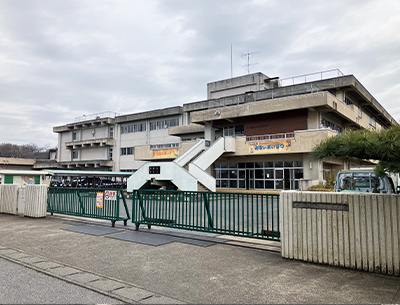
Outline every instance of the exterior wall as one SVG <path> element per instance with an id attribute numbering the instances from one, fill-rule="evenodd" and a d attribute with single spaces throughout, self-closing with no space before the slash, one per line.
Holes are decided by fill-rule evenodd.
<path id="1" fill-rule="evenodd" d="M 292 132 L 296 130 L 307 130 L 307 116 L 308 112 L 307 109 L 298 109 L 300 110 L 292 111 L 281 112 L 270 114 L 262 114 L 255 116 L 240 118 L 237 119 L 233 122 L 224 121 L 220 121 L 214 122 L 213 127 L 225 127 L 239 125 L 244 125 L 244 132 L 246 136 L 261 135 L 281 133 Z"/>
<path id="2" fill-rule="evenodd" d="M 150 145 L 146 145 L 136 146 L 135 149 L 135 160 L 157 161 L 161 159 L 174 159 L 178 156 L 182 154 L 186 151 L 196 143 L 196 141 L 190 141 L 186 142 L 182 142 L 179 147 L 178 149 L 178 153 L 172 157 L 170 156 L 163 158 L 153 158 L 153 151 L 154 150 L 150 149 Z M 167 142 L 170 143 L 172 142 Z"/>
<path id="3" fill-rule="evenodd" d="M 320 129 L 318 130 L 300 131 L 295 133 L 294 139 L 287 139 L 265 140 L 260 140 L 256 143 L 266 143 L 266 144 L 283 141 L 290 141 L 291 145 L 290 151 L 286 152 L 282 152 L 276 153 L 280 155 L 295 153 L 307 153 L 311 152 L 316 145 L 323 140 L 336 135 L 336 133 L 330 130 L 326 129 Z M 235 140 L 235 152 L 229 154 L 230 157 L 237 156 L 249 156 L 254 154 L 250 153 L 249 146 L 252 142 L 246 142 L 246 137 L 236 137 Z M 265 153 L 263 154 L 256 154 L 267 156 L 274 154 Z"/>
<path id="4" fill-rule="evenodd" d="M 244 93 L 250 91 L 257 91 L 265 89 L 266 85 L 264 81 L 269 79 L 267 76 L 261 73 L 254 73 L 254 74 L 237 77 L 219 81 L 210 83 L 207 84 L 207 98 L 210 99 L 220 98 L 226 96 L 230 96 Z"/>
<path id="5" fill-rule="evenodd" d="M 101 127 L 94 127 L 86 129 L 83 129 L 79 130 L 81 136 L 79 140 L 84 140 L 102 138 L 108 138 L 109 134 L 109 127 L 107 126 L 103 126 Z M 92 131 L 96 131 L 95 132 L 93 137 Z"/>
<path id="6" fill-rule="evenodd" d="M 96 147 L 94 148 L 83 148 L 78 150 L 78 159 L 74 159 L 71 161 L 81 161 L 100 160 L 107 160 L 108 152 L 108 147 Z"/>
<path id="7" fill-rule="evenodd" d="M 321 264 L 326 264 L 384 274 L 400 276 L 400 197 L 396 195 L 376 194 L 363 194 L 312 192 L 301 192 L 283 191 L 280 197 L 280 225 L 282 252 L 282 257 L 286 258 L 306 261 Z"/>
<path id="8" fill-rule="evenodd" d="M 320 114 L 319 112 L 314 110 L 309 110 L 308 108 L 307 112 L 308 110 L 307 124 L 307 128 L 305 129 L 318 129 L 320 126 Z"/>
<path id="9" fill-rule="evenodd" d="M 65 143 L 68 142 L 72 141 L 72 132 L 62 132 L 64 133 L 59 133 L 59 137 L 61 138 L 60 143 L 61 143 L 59 147 L 58 146 L 59 156 L 58 162 L 62 162 L 71 161 L 72 157 L 71 154 L 71 150 L 66 148 Z"/>

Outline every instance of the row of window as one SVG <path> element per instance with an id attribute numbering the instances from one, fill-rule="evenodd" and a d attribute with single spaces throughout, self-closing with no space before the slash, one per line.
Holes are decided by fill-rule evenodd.
<path id="1" fill-rule="evenodd" d="M 139 124 L 135 124 L 122 126 L 121 129 L 121 133 L 128 133 L 145 132 L 146 130 L 146 123 L 141 123 Z"/>
<path id="2" fill-rule="evenodd" d="M 180 147 L 180 143 L 170 143 L 168 144 L 163 144 L 151 145 L 150 148 L 152 150 L 159 149 L 178 148 Z M 125 148 L 121 148 L 121 156 L 128 155 L 134 155 L 134 147 L 123 147 Z"/>
<path id="3" fill-rule="evenodd" d="M 241 189 L 268 189 L 272 190 L 293 189 L 299 189 L 299 180 L 303 178 L 303 161 L 272 161 L 270 162 L 258 162 L 236 163 L 217 163 L 214 167 L 214 176 L 216 179 L 216 188 Z"/>
<path id="4" fill-rule="evenodd" d="M 169 129 L 167 128 L 172 127 L 179 126 L 179 119 L 168 119 L 170 120 L 165 120 L 150 122 L 150 129 L 151 131 L 156 130 Z"/>
<path id="5" fill-rule="evenodd" d="M 341 133 L 341 126 L 338 125 L 322 117 L 321 118 L 321 128 L 328 128 L 336 132 L 337 133 Z"/>
<path id="6" fill-rule="evenodd" d="M 150 145 L 150 149 L 153 150 L 160 149 L 177 148 L 181 147 L 180 146 L 180 143 L 170 143 L 166 144 L 162 144 Z"/>
<path id="7" fill-rule="evenodd" d="M 170 127 L 179 126 L 179 119 L 171 119 L 167 120 L 162 120 L 158 121 L 150 122 L 150 131 L 157 130 L 166 129 Z M 128 133 L 146 132 L 146 123 L 138 123 L 140 124 L 136 124 L 126 125 L 121 127 L 121 134 Z"/>
<path id="8" fill-rule="evenodd" d="M 134 147 L 128 147 L 124 148 L 121 148 L 121 156 L 126 155 L 134 155 Z"/>
<path id="9" fill-rule="evenodd" d="M 231 163 L 216 163 L 214 166 L 215 169 L 223 168 L 222 169 L 228 168 L 233 169 L 237 168 L 238 169 L 243 169 L 248 168 L 246 169 L 259 168 L 272 168 L 293 167 L 297 167 L 302 168 L 303 166 L 303 161 L 269 161 L 265 162 L 261 162 Z"/>

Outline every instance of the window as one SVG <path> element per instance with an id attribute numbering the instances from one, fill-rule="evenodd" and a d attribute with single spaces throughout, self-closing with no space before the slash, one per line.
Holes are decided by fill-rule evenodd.
<path id="1" fill-rule="evenodd" d="M 72 159 L 77 159 L 78 157 L 78 151 L 72 151 Z"/>
<path id="2" fill-rule="evenodd" d="M 361 118 L 362 118 L 362 112 L 361 108 L 358 108 L 358 117 Z"/>
<path id="3" fill-rule="evenodd" d="M 109 136 L 112 140 L 113 139 L 113 135 L 114 129 L 113 127 L 110 127 L 109 132 Z"/>
<path id="4" fill-rule="evenodd" d="M 112 160 L 113 158 L 113 148 L 110 147 L 109 150 L 109 160 Z"/>
<path id="5" fill-rule="evenodd" d="M 79 132 L 73 132 L 73 141 L 79 141 Z"/>
<path id="6" fill-rule="evenodd" d="M 142 132 L 146 131 L 146 123 L 138 123 L 140 124 L 126 125 L 121 127 L 121 133 L 131 133 Z"/>
<path id="7" fill-rule="evenodd" d="M 225 137 L 237 137 L 244 136 L 244 125 L 237 125 L 239 126 L 234 126 L 224 127 L 223 129 L 223 133 Z"/>
<path id="8" fill-rule="evenodd" d="M 180 143 L 171 143 L 167 144 L 162 144 L 150 145 L 150 149 L 152 150 L 159 149 L 178 148 L 180 147 Z"/>
<path id="9" fill-rule="evenodd" d="M 134 147 L 127 147 L 125 148 L 121 148 L 121 155 L 134 155 Z"/>
<path id="10" fill-rule="evenodd" d="M 335 132 L 339 134 L 341 131 L 341 126 L 338 125 L 322 117 L 321 118 L 321 125 L 320 123 L 321 128 L 328 128 Z"/>
<path id="11" fill-rule="evenodd" d="M 354 105 L 352 101 L 346 97 L 345 96 L 344 102 L 346 105 L 353 109 Z"/>
<path id="12" fill-rule="evenodd" d="M 169 120 L 165 120 L 150 122 L 150 129 L 151 131 L 155 130 L 159 130 L 166 129 L 170 127 L 179 126 L 179 119 L 171 119 Z"/>
<path id="13" fill-rule="evenodd" d="M 369 120 L 369 124 L 375 128 L 376 128 L 376 123 L 374 118 L 370 117 Z"/>

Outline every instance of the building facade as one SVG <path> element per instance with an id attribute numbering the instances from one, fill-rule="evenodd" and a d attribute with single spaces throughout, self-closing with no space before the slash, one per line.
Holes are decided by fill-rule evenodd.
<path id="1" fill-rule="evenodd" d="M 322 183 L 327 174 L 351 166 L 339 160 L 314 161 L 310 156 L 310 152 L 320 141 L 339 134 L 349 128 L 368 128 L 379 130 L 397 123 L 353 75 L 342 75 L 338 69 L 286 79 L 270 78 L 260 72 L 207 84 L 207 100 L 191 103 L 175 107 L 125 115 L 97 115 L 91 119 L 79 118 L 76 122 L 53 128 L 59 137 L 57 160 L 57 167 L 76 169 L 137 172 L 146 162 L 171 162 L 191 151 L 199 140 L 204 139 L 207 145 L 185 162 L 175 162 L 188 171 L 193 162 L 197 162 L 196 167 L 203 178 L 197 177 L 195 173 L 190 172 L 202 186 L 215 184 L 216 189 L 251 190 L 266 190 L 303 189 L 311 185 Z M 215 145 L 221 145 L 221 150 L 213 149 L 201 163 L 201 154 Z M 145 179 L 160 180 L 163 175 L 151 176 L 147 173 Z M 216 144 L 220 138 L 224 139 L 224 144 Z"/>

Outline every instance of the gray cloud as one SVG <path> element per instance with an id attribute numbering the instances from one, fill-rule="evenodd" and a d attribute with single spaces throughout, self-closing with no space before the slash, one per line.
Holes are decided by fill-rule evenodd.
<path id="1" fill-rule="evenodd" d="M 231 43 L 233 47 L 233 76 L 247 73 L 240 53 L 259 52 L 252 57 L 251 62 L 258 62 L 251 71 L 259 71 L 271 76 L 287 77 L 336 68 L 347 74 L 354 74 L 378 100 L 397 120 L 400 116 L 399 91 L 400 67 L 399 63 L 400 37 L 396 32 L 400 25 L 398 0 L 341 0 L 328 2 L 312 0 L 298 1 L 255 0 L 251 1 L 225 0 L 212 1 L 208 0 L 197 1 L 177 0 L 160 1 L 118 0 L 79 1 L 47 0 L 0 1 L 0 104 L 2 108 L 0 142 L 49 144 L 56 145 L 57 135 L 52 133 L 52 127 L 72 122 L 77 116 L 105 111 L 128 113 L 172 106 L 205 99 L 207 82 L 231 77 Z"/>

